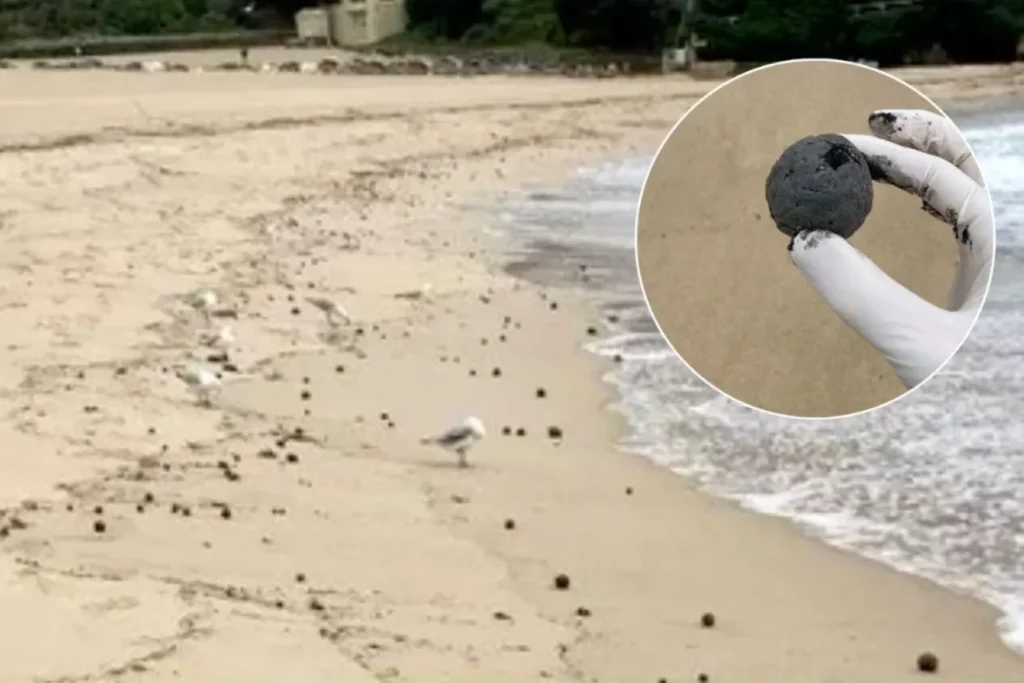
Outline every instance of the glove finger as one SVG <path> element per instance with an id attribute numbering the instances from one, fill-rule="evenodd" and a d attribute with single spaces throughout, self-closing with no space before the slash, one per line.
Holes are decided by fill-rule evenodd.
<path id="1" fill-rule="evenodd" d="M 889 109 L 874 111 L 868 118 L 868 125 L 873 134 L 882 139 L 932 155 L 937 156 L 953 164 L 981 186 L 985 185 L 981 170 L 966 140 L 953 121 L 944 115 L 926 110 L 908 109 Z"/>
<path id="2" fill-rule="evenodd" d="M 844 136 L 866 156 L 874 179 L 897 187 L 920 197 L 929 211 L 951 225 L 965 222 L 961 216 L 965 211 L 973 209 L 976 214 L 981 201 L 987 194 L 977 183 L 955 166 L 942 158 L 871 136 L 852 134 Z"/>
<path id="3" fill-rule="evenodd" d="M 920 197 L 925 210 L 952 226 L 960 257 L 957 278 L 951 291 L 949 301 L 951 309 L 959 309 L 965 306 L 980 307 L 990 278 L 995 248 L 995 229 L 990 197 L 988 191 L 951 163 L 939 157 L 868 135 L 847 135 L 846 137 L 866 155 L 874 179 L 893 185 Z"/>
<path id="4" fill-rule="evenodd" d="M 805 230 L 796 235 L 790 245 L 791 259 L 811 286 L 840 318 L 885 357 L 900 379 L 908 389 L 921 383 L 941 368 L 962 342 L 972 319 L 963 327 L 961 314 L 946 311 L 926 301 L 894 280 L 846 240 L 830 232 L 821 230 Z"/>

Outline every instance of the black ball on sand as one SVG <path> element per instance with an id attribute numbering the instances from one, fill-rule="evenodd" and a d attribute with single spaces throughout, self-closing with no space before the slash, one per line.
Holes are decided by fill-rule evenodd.
<path id="1" fill-rule="evenodd" d="M 543 388 L 537 388 L 536 391 L 536 397 L 539 398 L 545 398 L 547 394 L 546 390 Z"/>
<path id="2" fill-rule="evenodd" d="M 509 518 L 504 521 L 504 528 L 507 530 L 514 530 L 516 527 L 516 523 L 514 519 Z"/>
<path id="3" fill-rule="evenodd" d="M 704 673 L 699 673 L 697 677 L 697 679 L 698 683 L 708 683 L 709 679 L 708 675 Z"/>
<path id="4" fill-rule="evenodd" d="M 554 439 L 559 439 L 563 438 L 563 432 L 561 428 L 557 426 L 549 426 L 547 431 L 549 438 Z"/>
<path id="5" fill-rule="evenodd" d="M 871 210 L 873 199 L 873 184 L 867 159 L 848 139 L 835 133 L 804 137 L 789 146 L 773 165 L 766 182 L 766 198 L 770 214 L 778 229 L 791 237 L 806 229 L 827 230 L 848 239 L 861 227 Z"/>
<path id="6" fill-rule="evenodd" d="M 554 587 L 558 590 L 568 590 L 571 584 L 569 576 L 565 574 L 557 574 L 554 579 Z"/>
<path id="7" fill-rule="evenodd" d="M 926 673 L 937 673 L 939 666 L 939 662 L 937 656 L 930 652 L 923 652 L 917 659 L 917 667 L 919 671 Z"/>
<path id="8" fill-rule="evenodd" d="M 95 533 L 100 534 L 104 533 L 106 530 L 106 525 L 104 521 L 100 520 L 96 520 L 93 524 L 93 529 Z"/>
<path id="9" fill-rule="evenodd" d="M 712 628 L 715 626 L 716 620 L 714 613 L 706 612 L 701 617 L 701 626 L 705 628 Z"/>

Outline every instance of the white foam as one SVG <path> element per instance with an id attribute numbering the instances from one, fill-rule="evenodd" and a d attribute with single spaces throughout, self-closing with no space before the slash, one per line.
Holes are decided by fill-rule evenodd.
<path id="1" fill-rule="evenodd" d="M 653 362 L 675 358 L 674 352 L 664 343 L 660 336 L 647 333 L 626 333 L 602 339 L 585 345 L 585 350 L 603 357 L 618 357 L 625 360 L 649 361 Z"/>

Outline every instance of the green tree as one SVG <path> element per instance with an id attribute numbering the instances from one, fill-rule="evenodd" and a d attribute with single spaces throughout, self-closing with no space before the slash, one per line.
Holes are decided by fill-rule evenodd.
<path id="1" fill-rule="evenodd" d="M 731 38 L 733 57 L 741 61 L 775 61 L 794 58 L 809 57 L 847 58 L 852 42 L 852 33 L 847 3 L 843 0 L 792 0 L 788 2 L 777 0 L 749 0 L 743 13 L 726 29 L 732 33 Z"/>
<path id="2" fill-rule="evenodd" d="M 492 41 L 504 43 L 551 43 L 560 42 L 562 38 L 561 28 L 551 0 L 484 0 L 481 7 L 482 13 L 480 26 L 486 30 L 478 30 L 477 34 L 486 36 Z"/>
<path id="3" fill-rule="evenodd" d="M 913 24 L 907 21 L 908 16 L 912 20 L 917 13 L 876 13 L 856 18 L 852 21 L 854 33 L 854 57 L 877 61 L 882 66 L 891 66 L 901 64 L 909 51 L 915 49 L 927 49 L 928 46 L 912 44 L 913 35 L 906 32 L 901 33 L 901 29 L 908 23 Z"/>
<path id="4" fill-rule="evenodd" d="M 174 32 L 180 30 L 188 16 L 183 0 L 100 0 L 99 15 L 103 24 L 110 32 L 129 35 L 149 35 L 164 32 Z"/>
<path id="5" fill-rule="evenodd" d="M 665 45 L 672 20 L 678 21 L 678 6 L 675 0 L 554 0 L 554 8 L 567 41 L 571 44 L 589 47 L 601 47 L 613 50 L 653 50 Z"/>
<path id="6" fill-rule="evenodd" d="M 939 43 L 953 62 L 980 61 L 1011 61 L 1015 58 L 1017 40 L 1020 32 L 1019 20 L 1012 13 L 1013 5 L 993 0 L 934 0 L 926 6 L 924 17 Z"/>
<path id="7" fill-rule="evenodd" d="M 480 23 L 484 19 L 483 0 L 406 0 L 406 10 L 411 29 L 429 38 L 440 38 L 459 41 L 469 28 Z"/>

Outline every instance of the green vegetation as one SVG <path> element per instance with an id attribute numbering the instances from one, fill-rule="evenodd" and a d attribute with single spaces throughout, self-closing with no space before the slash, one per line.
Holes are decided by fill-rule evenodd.
<path id="1" fill-rule="evenodd" d="M 1024 0 L 890 0 L 886 3 L 845 0 L 702 0 L 691 24 L 706 44 L 701 50 L 701 58 L 759 62 L 805 57 L 876 60 L 884 65 L 928 61 L 978 62 L 1011 61 L 1015 58 L 1018 38 L 1024 28 Z M 423 40 L 493 45 L 540 41 L 551 45 L 634 52 L 647 52 L 679 44 L 679 37 L 686 35 L 685 0 L 406 0 L 412 31 Z"/>
<path id="2" fill-rule="evenodd" d="M 408 46 L 412 43 L 446 49 L 458 46 L 493 49 L 512 46 L 533 51 L 574 49 L 654 54 L 664 47 L 677 46 L 692 28 L 702 40 L 701 58 L 756 63 L 796 57 L 826 57 L 875 60 L 884 65 L 932 61 L 975 62 L 1011 61 L 1015 58 L 1018 38 L 1024 28 L 1024 0 L 700 0 L 696 14 L 687 17 L 687 0 L 405 0 L 410 22 L 410 34 L 389 43 Z M 250 7 L 249 0 L 0 0 L 0 55 L 41 56 L 58 48 L 43 48 L 44 43 L 81 46 L 84 53 L 256 44 L 281 40 L 281 31 L 293 31 L 292 18 L 297 10 L 331 0 L 259 0 Z"/>
<path id="3" fill-rule="evenodd" d="M 13 41 L 0 41 L 0 59 L 46 59 L 76 56 L 92 56 L 167 51 L 252 47 L 263 45 L 280 44 L 293 35 L 291 31 L 271 30 L 248 30 L 244 31 L 226 31 L 179 34 L 142 35 L 72 36 L 60 38 L 24 39 Z"/>
<path id="4" fill-rule="evenodd" d="M 150 51 L 252 46 L 282 42 L 294 34 L 290 14 L 284 14 L 275 6 L 266 6 L 253 12 L 246 11 L 242 0 L 0 0 L 0 58 L 43 58 L 65 56 L 79 53 L 89 55 Z"/>

